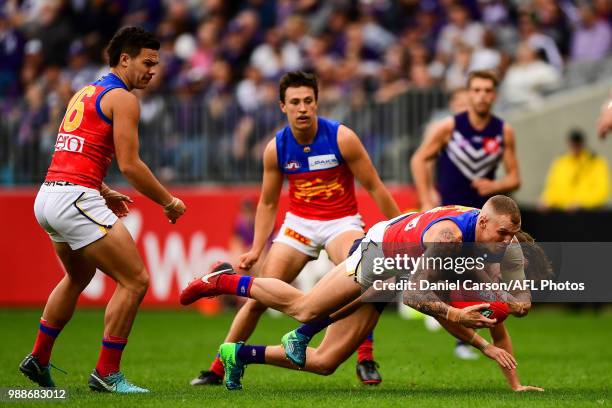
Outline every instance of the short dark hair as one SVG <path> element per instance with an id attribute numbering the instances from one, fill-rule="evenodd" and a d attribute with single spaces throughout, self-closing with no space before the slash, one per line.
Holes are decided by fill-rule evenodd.
<path id="1" fill-rule="evenodd" d="M 287 73 L 283 75 L 279 82 L 279 93 L 280 101 L 284 103 L 285 99 L 285 95 L 287 88 L 292 87 L 299 87 L 303 86 L 308 87 L 313 89 L 316 101 L 318 98 L 318 85 L 316 75 L 312 73 L 308 73 L 303 71 L 293 71 Z"/>
<path id="2" fill-rule="evenodd" d="M 584 145 L 585 137 L 584 132 L 580 129 L 576 128 L 571 130 L 568 134 L 568 141 L 571 143 L 578 145 Z"/>
<path id="3" fill-rule="evenodd" d="M 513 224 L 518 225 L 521 223 L 521 215 L 520 210 L 518 205 L 512 198 L 502 195 L 495 195 L 487 200 L 486 205 L 490 206 L 495 213 L 499 215 L 508 215 L 510 219 Z"/>
<path id="4" fill-rule="evenodd" d="M 119 62 L 120 57 L 122 53 L 126 53 L 131 57 L 136 57 L 143 48 L 157 50 L 160 48 L 160 43 L 153 34 L 140 27 L 128 26 L 118 30 L 109 43 L 107 50 L 107 54 L 109 58 L 109 63 L 110 67 L 115 67 Z"/>
<path id="5" fill-rule="evenodd" d="M 467 87 L 469 90 L 472 80 L 475 78 L 490 80 L 493 82 L 494 88 L 497 88 L 499 81 L 498 77 L 494 71 L 490 70 L 478 70 L 474 71 L 471 71 L 468 75 L 467 83 Z"/>

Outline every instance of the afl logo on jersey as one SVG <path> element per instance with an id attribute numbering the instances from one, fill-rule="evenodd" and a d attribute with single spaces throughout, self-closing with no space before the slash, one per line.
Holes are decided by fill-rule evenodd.
<path id="1" fill-rule="evenodd" d="M 301 168 L 301 164 L 298 161 L 292 160 L 288 162 L 287 162 L 284 167 L 286 171 L 295 171 Z"/>
<path id="2" fill-rule="evenodd" d="M 84 138 L 77 136 L 69 134 L 59 133 L 56 142 L 55 147 L 55 151 L 62 151 L 77 152 L 79 153 L 83 151 Z"/>

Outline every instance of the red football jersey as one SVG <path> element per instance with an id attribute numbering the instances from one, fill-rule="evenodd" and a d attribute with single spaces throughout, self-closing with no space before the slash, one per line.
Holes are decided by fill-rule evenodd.
<path id="1" fill-rule="evenodd" d="M 55 146 L 55 151 L 45 181 L 64 181 L 99 190 L 114 155 L 114 147 L 112 121 L 104 115 L 100 107 L 100 103 L 102 96 L 112 89 L 120 88 L 127 89 L 126 85 L 115 75 L 111 73 L 97 81 L 84 87 L 73 96 L 69 103 L 63 120 L 60 126 Z"/>
<path id="2" fill-rule="evenodd" d="M 449 206 L 437 207 L 424 212 L 418 212 L 398 217 L 395 221 L 392 220 L 385 231 L 383 241 L 386 244 L 421 244 L 423 236 L 430 226 L 440 221 L 447 219 L 451 220 L 457 224 L 462 233 L 464 242 L 474 241 L 474 227 L 479 210 L 475 208 L 455 205 Z"/>
<path id="3" fill-rule="evenodd" d="M 353 215 L 358 212 L 354 190 L 354 176 L 346 164 L 342 164 L 334 169 L 288 175 L 289 187 L 289 212 L 304 218 L 320 220 L 331 220 Z"/>
<path id="4" fill-rule="evenodd" d="M 276 136 L 277 157 L 279 169 L 286 175 L 289 182 L 289 212 L 303 218 L 318 220 L 332 220 L 354 215 L 358 213 L 358 208 L 355 196 L 354 177 L 348 165 L 342 156 L 336 140 L 340 123 L 319 117 L 316 137 L 310 145 L 299 145 L 294 137 L 289 126 L 279 131 Z"/>

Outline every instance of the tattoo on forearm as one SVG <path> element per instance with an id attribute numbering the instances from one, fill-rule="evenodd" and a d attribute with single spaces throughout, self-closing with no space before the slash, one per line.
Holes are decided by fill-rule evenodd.
<path id="1" fill-rule="evenodd" d="M 445 318 L 448 310 L 449 306 L 444 303 L 440 302 L 425 302 L 423 303 L 416 303 L 415 308 L 419 311 L 430 316 L 434 316 Z"/>
<path id="2" fill-rule="evenodd" d="M 449 307 L 433 290 L 420 290 L 420 281 L 436 282 L 440 279 L 440 271 L 427 267 L 428 262 L 422 262 L 417 270 L 411 275 L 410 280 L 415 283 L 415 289 L 404 292 L 404 303 L 417 310 L 430 316 L 446 318 Z M 445 235 L 442 238 L 443 242 L 437 242 L 433 245 L 429 245 L 423 257 L 446 257 L 455 245 L 449 243 L 457 240 L 453 231 L 449 228 L 444 228 L 440 233 Z"/>

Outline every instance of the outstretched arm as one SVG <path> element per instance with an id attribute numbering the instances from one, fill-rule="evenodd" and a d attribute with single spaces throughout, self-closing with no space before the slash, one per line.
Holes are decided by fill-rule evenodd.
<path id="1" fill-rule="evenodd" d="M 274 138 L 268 144 L 264 152 L 264 158 L 263 162 L 264 170 L 261 193 L 260 199 L 256 209 L 254 239 L 251 249 L 240 257 L 240 267 L 244 269 L 250 269 L 257 261 L 264 248 L 268 238 L 272 232 L 274 224 L 281 188 L 282 188 L 283 176 L 278 167 L 276 149 L 276 143 Z"/>
<path id="2" fill-rule="evenodd" d="M 484 355 L 498 363 L 503 370 L 515 370 L 517 363 L 511 352 L 509 352 L 495 345 L 491 345 L 487 340 L 482 337 L 474 330 L 446 320 L 438 318 L 438 322 L 443 326 L 446 331 L 458 339 L 479 349 Z"/>
<path id="3" fill-rule="evenodd" d="M 489 329 L 495 346 L 504 350 L 513 356 L 513 351 L 512 342 L 509 334 L 503 323 L 501 323 Z M 502 372 L 506 378 L 509 385 L 514 391 L 544 391 L 544 389 L 536 386 L 527 386 L 521 385 L 516 368 L 510 369 L 506 369 L 502 367 Z"/>
<path id="4" fill-rule="evenodd" d="M 472 328 L 491 327 L 496 323 L 496 319 L 489 319 L 482 315 L 479 311 L 488 307 L 488 304 L 475 305 L 462 309 L 455 308 L 442 301 L 436 293 L 429 289 L 421 291 L 419 281 L 435 282 L 441 279 L 440 271 L 428 267 L 430 262 L 419 262 L 419 268 L 411 275 L 411 281 L 415 283 L 415 289 L 404 291 L 404 303 L 409 306 L 426 314 L 437 317 Z M 453 250 L 453 245 L 461 242 L 462 238 L 460 230 L 454 222 L 447 220 L 434 224 L 426 233 L 423 240 L 427 248 L 423 258 L 443 258 L 449 255 L 449 250 Z"/>

